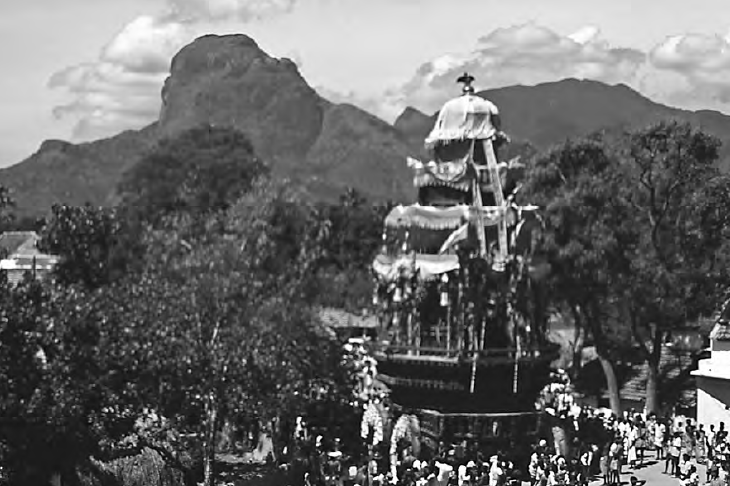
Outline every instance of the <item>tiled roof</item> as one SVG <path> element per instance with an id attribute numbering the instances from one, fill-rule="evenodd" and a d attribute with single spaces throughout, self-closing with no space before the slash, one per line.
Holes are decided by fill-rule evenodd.
<path id="1" fill-rule="evenodd" d="M 720 341 L 730 341 L 730 323 L 723 320 L 719 320 L 715 325 L 712 330 L 710 334 L 710 339 Z"/>
<path id="2" fill-rule="evenodd" d="M 7 272 L 8 282 L 14 286 L 20 283 L 23 279 L 26 273 L 26 270 L 11 270 Z"/>
<path id="3" fill-rule="evenodd" d="M 714 319 L 714 326 L 710 334 L 710 339 L 720 341 L 730 341 L 730 299 L 727 299 L 720 307 Z"/>
<path id="4" fill-rule="evenodd" d="M 682 350 L 674 350 L 668 346 L 662 346 L 659 368 L 659 398 L 662 403 L 676 403 L 686 406 L 690 406 L 696 402 L 696 392 L 690 372 L 696 367 L 697 356 L 693 352 Z M 648 372 L 648 366 L 645 362 L 636 367 L 635 371 L 622 385 L 620 391 L 621 398 L 638 402 L 643 402 L 646 397 L 646 387 Z"/>
<path id="5" fill-rule="evenodd" d="M 28 254 L 37 253 L 36 243 L 39 238 L 35 232 L 6 232 L 1 234 L 0 235 L 0 253 L 7 253 L 9 256 L 17 253 Z"/>
<path id="6" fill-rule="evenodd" d="M 36 232 L 4 232 L 0 236 L 0 270 L 7 272 L 8 278 L 11 284 L 17 284 L 29 272 L 41 278 L 48 274 L 58 261 L 58 257 L 40 252 L 37 247 L 37 243 L 40 238 Z"/>
<path id="7" fill-rule="evenodd" d="M 320 312 L 320 317 L 323 323 L 327 326 L 334 329 L 341 328 L 374 328 L 378 326 L 378 320 L 376 316 L 368 315 L 359 315 L 353 314 L 341 309 L 333 308 L 323 308 Z"/>

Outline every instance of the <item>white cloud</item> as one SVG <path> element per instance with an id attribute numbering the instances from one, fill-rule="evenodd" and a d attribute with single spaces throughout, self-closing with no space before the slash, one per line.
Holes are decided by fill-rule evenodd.
<path id="1" fill-rule="evenodd" d="M 423 64 L 409 81 L 389 94 L 387 104 L 391 106 L 395 102 L 402 106 L 411 105 L 427 111 L 436 110 L 448 95 L 456 93 L 455 80 L 461 73 L 468 71 L 476 77 L 476 84 L 478 89 L 493 88 L 517 84 L 534 84 L 567 78 L 592 79 L 609 83 L 632 82 L 637 71 L 645 62 L 645 54 L 635 49 L 612 48 L 606 41 L 600 39 L 600 30 L 593 26 L 585 27 L 570 35 L 561 35 L 547 28 L 531 23 L 498 29 L 481 38 L 471 52 L 464 54 L 448 54 Z"/>
<path id="2" fill-rule="evenodd" d="M 155 120 L 159 114 L 161 86 L 168 72 L 171 58 L 183 46 L 193 38 L 193 34 L 185 25 L 170 19 L 141 16 L 129 23 L 102 49 L 99 59 L 95 62 L 81 64 L 64 69 L 54 74 L 49 81 L 49 87 L 65 89 L 73 96 L 70 102 L 54 109 L 54 114 L 59 117 L 72 117 L 79 120 L 73 133 L 76 139 L 87 140 L 115 134 L 122 130 L 141 127 Z"/>
<path id="3" fill-rule="evenodd" d="M 236 18 L 243 21 L 249 21 L 287 12 L 293 8 L 296 0 L 169 0 L 171 10 L 174 16 L 180 20 L 190 21 L 211 20 L 220 20 Z"/>
<path id="4" fill-rule="evenodd" d="M 170 59 L 190 38 L 192 34 L 183 24 L 174 21 L 147 16 L 141 16 L 129 23 L 103 50 L 101 54 L 102 61 L 120 65 L 132 72 L 156 73 L 165 72 L 169 69 Z"/>
<path id="5" fill-rule="evenodd" d="M 529 85 L 572 77 L 632 85 L 654 99 L 693 109 L 730 103 L 730 37 L 688 34 L 670 37 L 647 54 L 635 49 L 613 47 L 602 38 L 598 26 L 587 26 L 567 35 L 531 23 L 493 30 L 479 39 L 471 49 L 456 53 L 447 53 L 422 64 L 407 81 L 380 94 L 356 92 L 340 93 L 318 87 L 323 96 L 337 102 L 353 103 L 391 122 L 408 104 L 426 112 L 436 111 L 446 99 L 458 93 L 455 79 L 466 70 L 475 75 L 478 90 L 518 84 Z M 160 93 L 172 56 L 206 27 L 208 33 L 222 25 L 218 20 L 249 21 L 288 12 L 297 0 L 167 0 L 166 11 L 139 17 L 126 25 L 101 51 L 96 60 L 63 69 L 53 75 L 49 82 L 50 87 L 66 90 L 70 96 L 69 102 L 55 108 L 55 115 L 78 120 L 74 133 L 76 139 L 89 139 L 112 135 L 124 129 L 139 128 L 157 119 L 161 102 Z M 302 59 L 292 45 L 290 57 L 301 67 Z"/>
<path id="6" fill-rule="evenodd" d="M 568 36 L 568 38 L 579 44 L 584 45 L 588 43 L 597 39 L 600 34 L 600 29 L 596 26 L 587 26 L 580 29 L 574 33 Z"/>
<path id="7" fill-rule="evenodd" d="M 156 119 L 159 112 L 160 101 L 159 88 L 165 76 L 164 74 L 145 74 L 126 71 L 118 64 L 100 63 L 75 66 L 55 74 L 49 83 L 52 87 L 63 86 L 72 94 L 73 100 L 69 103 L 56 107 L 53 113 L 58 117 L 72 117 L 79 120 L 73 132 L 76 139 L 88 140 L 114 134 L 122 130 L 141 127 Z"/>
<path id="8" fill-rule="evenodd" d="M 154 15 L 143 15 L 128 23 L 101 51 L 97 60 L 65 68 L 52 75 L 48 85 L 52 88 L 64 89 L 72 96 L 69 102 L 53 109 L 57 117 L 71 117 L 78 120 L 73 135 L 76 140 L 88 140 L 113 135 L 123 130 L 141 128 L 157 119 L 161 102 L 160 90 L 168 73 L 171 59 L 179 50 L 195 38 L 199 23 L 230 19 L 249 21 L 289 11 L 296 0 L 168 0 L 167 11 Z"/>
<path id="9" fill-rule="evenodd" d="M 698 34 L 683 34 L 669 37 L 650 52 L 650 59 L 653 66 L 657 69 L 678 74 L 686 80 L 687 84 L 685 93 L 675 93 L 674 96 L 697 98 L 698 96 L 707 101 L 715 100 L 724 103 L 730 103 L 730 36 L 726 36 Z"/>

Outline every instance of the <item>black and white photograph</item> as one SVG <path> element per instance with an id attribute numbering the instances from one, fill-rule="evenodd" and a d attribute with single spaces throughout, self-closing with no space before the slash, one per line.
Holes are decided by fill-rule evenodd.
<path id="1" fill-rule="evenodd" d="M 730 3 L 726 0 L 508 0 L 2 0 L 0 10 L 0 228 L 0 486 L 730 486 Z"/>

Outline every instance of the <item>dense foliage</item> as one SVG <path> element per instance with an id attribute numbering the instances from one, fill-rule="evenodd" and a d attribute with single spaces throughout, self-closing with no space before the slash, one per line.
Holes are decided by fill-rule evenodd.
<path id="1" fill-rule="evenodd" d="M 340 197 L 339 203 L 319 206 L 320 219 L 329 223 L 328 237 L 323 241 L 323 252 L 318 271 L 321 289 L 319 299 L 323 305 L 347 309 L 352 312 L 359 313 L 370 306 L 373 290 L 373 280 L 370 266 L 375 255 L 382 244 L 382 224 L 393 203 L 376 204 L 369 201 L 352 188 Z"/>
<path id="2" fill-rule="evenodd" d="M 628 344 L 635 347 L 648 365 L 647 408 L 654 411 L 658 405 L 658 369 L 662 346 L 672 333 L 715 311 L 730 283 L 727 210 L 729 202 L 728 179 L 716 169 L 719 141 L 685 124 L 666 122 L 620 136 L 596 135 L 584 140 L 570 141 L 535 160 L 524 194 L 543 207 L 544 229 L 540 248 L 551 261 L 553 298 L 569 310 L 577 324 L 589 331 L 607 375 L 613 408 L 618 409 L 618 392 L 611 362 L 615 348 Z"/>
<path id="3" fill-rule="evenodd" d="M 4 186 L 0 185 L 0 232 L 5 231 L 10 228 L 14 220 L 14 217 L 11 211 L 15 204 L 10 195 L 10 191 Z"/>
<path id="4" fill-rule="evenodd" d="M 98 208 L 87 205 L 82 207 L 57 205 L 52 208 L 51 216 L 41 232 L 40 250 L 61 257 L 55 271 L 57 282 L 64 286 L 79 284 L 91 289 L 110 284 L 138 267 L 144 255 L 143 245 L 140 240 L 142 228 L 129 213 L 122 209 Z"/>
<path id="5" fill-rule="evenodd" d="M 256 179 L 269 173 L 269 167 L 256 156 L 250 141 L 240 132 L 235 129 L 205 125 L 185 131 L 173 138 L 162 140 L 154 150 L 126 172 L 119 186 L 119 192 L 122 197 L 123 205 L 134 209 L 140 219 L 156 223 L 166 216 L 178 212 L 199 216 L 225 209 L 251 188 Z"/>
<path id="6" fill-rule="evenodd" d="M 349 229 L 351 212 L 339 213 L 336 207 L 315 206 L 290 185 L 269 181 L 266 166 L 256 158 L 248 141 L 236 131 L 206 128 L 192 130 L 162 145 L 143 166 L 129 174 L 122 187 L 123 204 L 116 209 L 56 206 L 42 234 L 41 248 L 61 257 L 52 280 L 27 281 L 16 287 L 0 280 L 0 382 L 3 388 L 0 403 L 0 454 L 11 483 L 44 483 L 54 471 L 64 482 L 76 480 L 81 472 L 102 477 L 115 469 L 103 463 L 118 457 L 154 452 L 170 467 L 180 470 L 185 481 L 212 484 L 217 435 L 224 423 L 261 423 L 318 412 L 315 404 L 324 400 L 343 411 L 352 406 L 354 379 L 343 358 L 343 347 L 319 322 L 317 303 L 327 280 L 324 268 L 346 273 L 355 258 L 368 258 L 373 245 L 358 238 L 377 229 Z M 371 206 L 357 197 L 361 226 L 377 222 L 367 212 Z M 331 229 L 356 235 L 344 240 L 334 236 Z M 354 265 L 365 271 L 364 261 Z"/>

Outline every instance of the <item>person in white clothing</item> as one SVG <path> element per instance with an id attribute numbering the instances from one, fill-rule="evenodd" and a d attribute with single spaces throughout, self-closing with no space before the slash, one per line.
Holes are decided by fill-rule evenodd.
<path id="1" fill-rule="evenodd" d="M 658 421 L 654 429 L 654 445 L 656 452 L 656 459 L 660 461 L 663 457 L 664 451 L 664 445 L 667 428 L 666 424 L 662 421 Z"/>
<path id="2" fill-rule="evenodd" d="M 696 467 L 693 465 L 689 467 L 689 468 L 687 477 L 681 481 L 682 486 L 699 486 L 699 475 Z"/>
<path id="3" fill-rule="evenodd" d="M 504 473 L 503 469 L 500 465 L 499 458 L 496 456 L 492 456 L 492 463 L 489 472 L 489 486 L 499 486 L 501 480 Z"/>
<path id="4" fill-rule="evenodd" d="M 638 459 L 637 451 L 638 429 L 635 424 L 630 424 L 628 428 L 627 428 L 625 444 L 624 447 L 627 452 L 627 458 L 630 468 L 634 469 L 636 465 L 637 457 Z"/>
<path id="5" fill-rule="evenodd" d="M 451 475 L 454 470 L 453 466 L 436 460 L 435 465 L 438 470 L 436 478 L 436 482 L 437 486 L 447 486 L 449 479 Z"/>
<path id="6" fill-rule="evenodd" d="M 467 467 L 465 464 L 461 464 L 458 468 L 457 477 L 457 482 L 458 486 L 465 486 L 466 483 L 467 485 L 467 478 L 468 474 L 467 471 Z"/>

